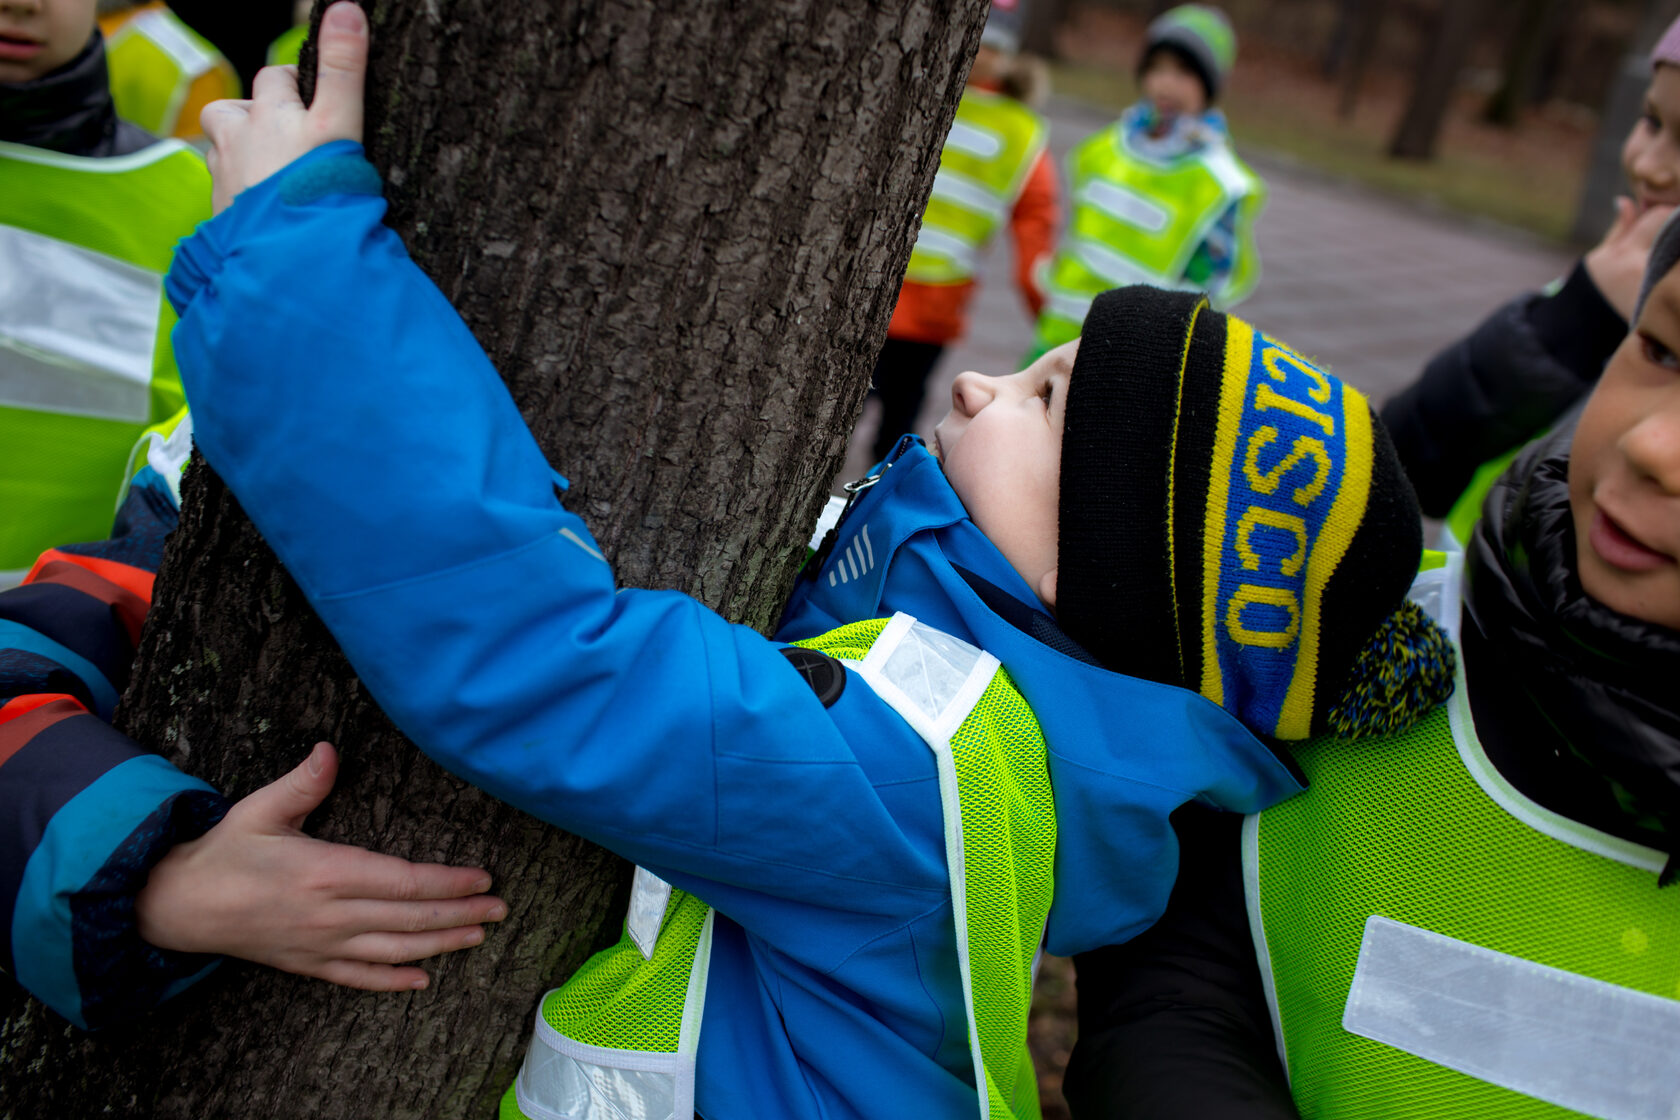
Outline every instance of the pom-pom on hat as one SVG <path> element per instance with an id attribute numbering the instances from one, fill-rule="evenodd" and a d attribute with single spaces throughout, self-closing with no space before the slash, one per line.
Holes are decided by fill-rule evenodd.
<path id="1" fill-rule="evenodd" d="M 1212 310 L 1204 296 L 1135 286 L 1098 295 L 1087 315 L 1069 385 L 1061 460 L 1057 612 L 1059 625 L 1111 670 L 1198 690 L 1264 736 L 1298 741 L 1328 729 L 1344 737 L 1398 731 L 1414 722 L 1451 692 L 1454 660 L 1450 641 L 1407 597 L 1423 549 L 1419 508 L 1388 437 L 1361 394 L 1243 321 Z"/>
<path id="2" fill-rule="evenodd" d="M 1228 19 L 1220 9 L 1203 4 L 1185 4 L 1169 10 L 1151 22 L 1146 31 L 1144 51 L 1140 58 L 1138 70 L 1140 75 L 1155 51 L 1163 47 L 1175 48 L 1196 69 L 1202 79 L 1210 103 L 1217 100 L 1226 78 L 1234 64 L 1236 55 L 1236 37 Z"/>

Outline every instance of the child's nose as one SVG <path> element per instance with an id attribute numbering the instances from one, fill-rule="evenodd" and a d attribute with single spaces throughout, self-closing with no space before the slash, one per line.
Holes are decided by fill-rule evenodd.
<path id="1" fill-rule="evenodd" d="M 1620 443 L 1629 463 L 1641 474 L 1650 479 L 1666 494 L 1680 497 L 1680 395 L 1676 400 L 1645 415 L 1625 433 Z"/>
<path id="2" fill-rule="evenodd" d="M 994 394 L 991 378 L 973 371 L 965 371 L 957 375 L 953 382 L 952 393 L 953 408 L 964 415 L 973 416 L 988 403 Z"/>
<path id="3" fill-rule="evenodd" d="M 1680 150 L 1664 130 L 1642 148 L 1634 162 L 1634 172 L 1637 177 L 1656 187 L 1667 187 L 1672 185 L 1677 178 L 1676 167 L 1680 162 Z"/>

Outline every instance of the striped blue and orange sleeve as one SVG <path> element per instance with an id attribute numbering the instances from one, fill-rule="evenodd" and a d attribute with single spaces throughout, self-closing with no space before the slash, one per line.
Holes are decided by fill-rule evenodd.
<path id="1" fill-rule="evenodd" d="M 174 480 L 148 464 L 135 476 L 108 541 L 57 548 L 43 554 L 21 585 L 0 593 L 0 920 L 0 967 L 54 1010 L 80 1027 L 97 1028 L 140 1014 L 187 987 L 216 963 L 215 959 L 167 952 L 142 942 L 135 926 L 134 899 L 154 864 L 176 843 L 196 838 L 221 818 L 229 805 L 212 787 L 190 778 L 109 725 L 112 710 L 128 679 L 165 539 L 178 520 Z"/>

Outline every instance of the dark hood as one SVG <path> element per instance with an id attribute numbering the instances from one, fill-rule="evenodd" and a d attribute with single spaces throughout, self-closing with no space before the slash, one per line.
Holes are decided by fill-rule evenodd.
<path id="1" fill-rule="evenodd" d="M 1588 597 L 1579 582 L 1567 483 L 1568 452 L 1574 429 L 1573 416 L 1521 455 L 1490 493 L 1467 555 L 1466 605 L 1478 627 L 1494 641 L 1523 692 L 1568 749 L 1612 785 L 1626 811 L 1661 825 L 1670 859 L 1661 881 L 1675 880 L 1680 850 L 1680 632 L 1621 614 Z"/>
<path id="2" fill-rule="evenodd" d="M 78 156 L 105 157 L 127 154 L 150 145 L 155 139 L 137 127 L 117 117 L 111 95 L 103 39 L 97 28 L 86 47 L 71 61 L 32 82 L 0 84 L 0 140 Z"/>

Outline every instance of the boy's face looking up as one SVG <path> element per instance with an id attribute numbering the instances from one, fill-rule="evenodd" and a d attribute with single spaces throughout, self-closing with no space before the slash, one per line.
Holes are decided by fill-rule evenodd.
<path id="1" fill-rule="evenodd" d="M 1576 539 L 1576 558 L 1583 589 L 1593 598 L 1619 612 L 1680 631 L 1680 269 L 1671 270 L 1653 289 L 1632 331 L 1613 355 L 1582 415 L 1573 438 L 1569 468 L 1570 504 Z"/>
<path id="2" fill-rule="evenodd" d="M 95 26 L 96 0 L 0 0 L 0 83 L 14 84 L 35 80 L 69 62 L 87 45 Z"/>
<path id="3" fill-rule="evenodd" d="M 1629 134 L 1622 151 L 1622 165 L 1641 211 L 1652 206 L 1680 204 L 1680 68 L 1660 63 L 1646 92 L 1642 116 Z"/>
<path id="4" fill-rule="evenodd" d="M 1079 341 L 1073 340 L 1046 353 L 1026 369 L 1012 375 L 996 377 L 965 371 L 953 382 L 951 410 L 935 429 L 934 450 L 951 484 L 975 523 L 1050 608 L 1055 606 L 1061 450 L 1068 386 Z"/>
<path id="5" fill-rule="evenodd" d="M 1141 95 L 1151 103 L 1158 117 L 1167 122 L 1181 116 L 1198 116 L 1208 108 L 1207 92 L 1198 73 L 1173 49 L 1157 48 L 1145 65 L 1139 81 Z"/>

